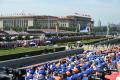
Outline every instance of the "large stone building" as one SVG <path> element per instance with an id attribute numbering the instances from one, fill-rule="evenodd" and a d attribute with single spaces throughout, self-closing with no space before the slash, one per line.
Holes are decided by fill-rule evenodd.
<path id="1" fill-rule="evenodd" d="M 78 26 L 79 26 L 80 23 L 81 28 L 84 27 L 89 26 L 87 25 L 93 26 L 93 22 L 91 18 L 90 17 L 86 17 L 80 16 L 70 15 L 72 16 L 68 16 L 60 18 L 59 17 L 58 23 L 59 21 L 59 26 L 62 27 L 70 27 L 75 26 L 73 27 Z"/>
<path id="2" fill-rule="evenodd" d="M 56 27 L 56 25 L 59 27 L 78 27 L 76 26 L 80 25 L 80 29 L 87 27 L 89 25 L 90 28 L 93 24 L 93 22 L 91 18 L 89 17 L 85 17 L 73 15 L 71 16 L 62 17 L 50 16 L 8 16 L 4 17 L 6 16 L 1 16 L 0 19 L 0 29 L 4 29 L 8 28 L 9 29 L 15 27 L 24 27 L 22 28 L 27 27 L 25 28 L 30 27 L 31 27 L 42 28 L 40 29 L 45 28 L 51 28 Z"/>
<path id="3" fill-rule="evenodd" d="M 9 16 L 5 17 L 0 17 L 0 28 L 3 29 L 1 28 L 6 29 L 6 27 L 11 27 L 9 28 L 18 27 L 32 27 L 30 26 L 36 27 L 40 27 L 38 28 L 42 27 L 40 28 L 46 27 L 50 27 L 48 28 L 53 27 L 54 27 L 56 23 L 57 19 L 57 17 L 49 16 Z"/>
<path id="4" fill-rule="evenodd" d="M 34 16 L 33 22 L 34 26 L 33 24 L 34 27 L 43 28 L 50 28 L 55 27 L 58 19 L 58 17 L 54 16 Z"/>

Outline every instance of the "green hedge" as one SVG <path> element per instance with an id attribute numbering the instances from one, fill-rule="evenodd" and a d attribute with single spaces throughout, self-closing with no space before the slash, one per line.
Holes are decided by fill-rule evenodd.
<path id="1" fill-rule="evenodd" d="M 97 39 L 105 39 L 107 37 L 101 36 L 94 36 L 96 37 L 92 36 L 94 37 L 73 37 L 69 38 L 71 37 L 67 38 L 66 38 L 62 40 L 57 40 L 54 42 L 58 44 L 62 43 L 63 45 L 63 43 L 74 42 L 83 40 L 84 42 L 84 40 Z"/>
<path id="2" fill-rule="evenodd" d="M 40 50 L 28 52 L 20 53 L 16 54 L 4 55 L 0 56 L 0 61 L 8 60 L 13 59 L 14 59 L 27 56 L 32 56 L 39 55 L 43 53 L 45 53 L 46 54 L 51 52 L 51 53 L 55 51 L 56 52 L 60 51 L 64 51 L 65 49 L 65 47 L 58 47 L 54 48 L 51 48 Z"/>
<path id="3" fill-rule="evenodd" d="M 104 38 L 102 39 L 90 40 L 89 42 L 89 40 L 86 42 L 82 42 L 85 44 L 93 44 L 103 41 L 110 39 L 112 38 Z"/>

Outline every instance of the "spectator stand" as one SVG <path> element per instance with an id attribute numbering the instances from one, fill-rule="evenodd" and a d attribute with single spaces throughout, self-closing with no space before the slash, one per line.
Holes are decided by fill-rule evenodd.
<path id="1" fill-rule="evenodd" d="M 18 34 L 18 33 L 14 31 L 2 31 L 2 35 L 0 35 L 1 37 L 1 39 L 0 46 L 1 44 L 0 48 L 3 49 L 8 49 L 17 47 L 16 38 L 17 40 Z"/>
<path id="2" fill-rule="evenodd" d="M 69 56 L 65 58 L 60 60 L 61 61 L 51 63 L 47 63 L 40 65 L 39 64 L 31 67 L 29 68 L 25 68 L 26 72 L 25 78 L 29 80 L 31 79 L 44 80 L 51 80 L 49 79 L 56 80 L 106 80 L 105 74 L 106 75 L 111 74 L 111 73 L 116 71 L 117 70 L 116 63 L 120 60 L 120 56 L 119 54 L 120 50 L 120 46 L 115 47 L 115 46 L 113 47 L 102 51 L 100 50 L 88 50 L 83 53 L 83 55 L 80 54 Z"/>

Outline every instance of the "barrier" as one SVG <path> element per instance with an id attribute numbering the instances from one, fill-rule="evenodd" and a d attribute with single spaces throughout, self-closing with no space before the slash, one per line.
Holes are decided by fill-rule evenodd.
<path id="1" fill-rule="evenodd" d="M 71 50 L 63 51 L 52 53 L 45 54 L 34 56 L 28 57 L 24 57 L 17 59 L 9 60 L 5 61 L 1 61 L 0 63 L 0 67 L 6 66 L 4 67 L 18 68 L 27 66 L 35 64 L 44 62 L 53 60 L 63 58 L 67 56 L 72 52 L 78 54 L 83 52 L 84 51 L 81 47 L 81 49 Z"/>

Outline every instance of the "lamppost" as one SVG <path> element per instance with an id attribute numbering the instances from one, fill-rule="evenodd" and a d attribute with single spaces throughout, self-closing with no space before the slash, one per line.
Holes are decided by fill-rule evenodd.
<path id="1" fill-rule="evenodd" d="M 79 31 L 77 30 L 78 28 L 79 21 L 78 23 L 77 19 L 75 19 L 76 29 L 76 33 Z"/>
<path id="2" fill-rule="evenodd" d="M 80 33 L 81 24 L 80 26 L 80 22 L 78 26 L 79 26 L 79 31 Z"/>
<path id="3" fill-rule="evenodd" d="M 58 37 L 58 30 L 59 24 L 57 20 L 56 25 L 56 34 Z"/>
<path id="4" fill-rule="evenodd" d="M 108 23 L 107 28 L 107 32 L 106 36 L 108 37 L 109 35 L 110 28 L 109 30 L 110 26 Z"/>
<path id="5" fill-rule="evenodd" d="M 49 30 L 50 26 L 50 17 L 48 15 L 48 26 L 47 24 Z"/>
<path id="6" fill-rule="evenodd" d="M 91 23 L 88 23 L 87 25 L 89 36 L 91 33 Z"/>

